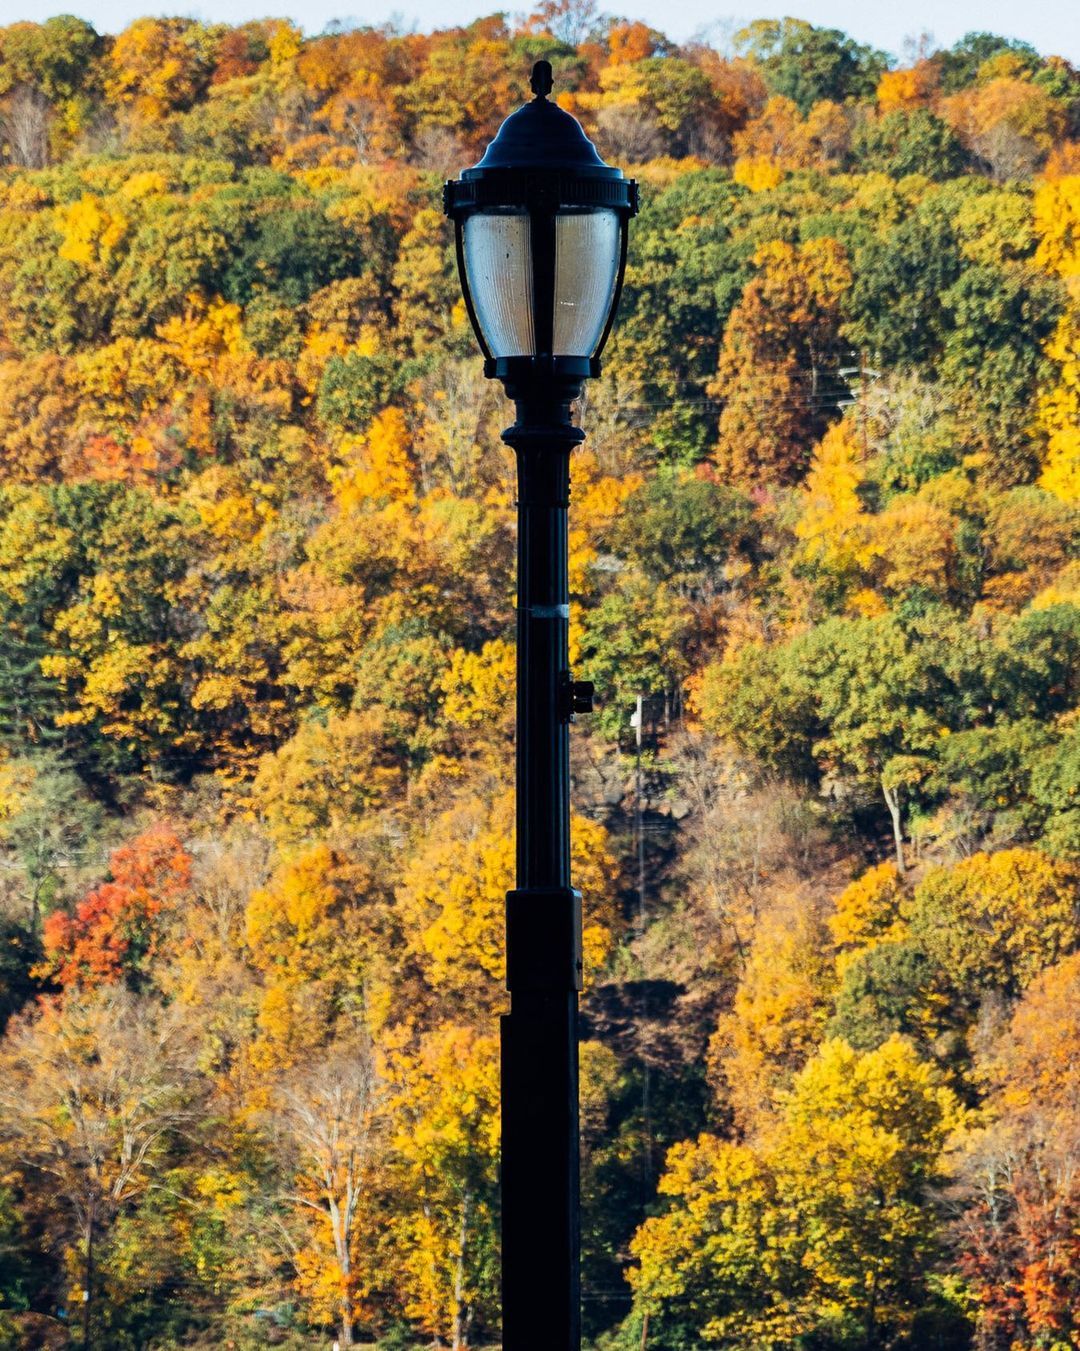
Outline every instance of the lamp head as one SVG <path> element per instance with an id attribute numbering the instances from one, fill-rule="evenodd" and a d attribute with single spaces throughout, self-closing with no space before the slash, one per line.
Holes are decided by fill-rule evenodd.
<path id="1" fill-rule="evenodd" d="M 455 223 L 459 271 L 467 308 L 484 355 L 486 374 L 503 380 L 512 396 L 531 381 L 580 381 L 599 372 L 599 358 L 613 321 L 625 268 L 628 222 L 638 207 L 637 185 L 603 161 L 575 118 L 551 101 L 552 69 L 546 60 L 533 67 L 531 83 L 535 98 L 506 119 L 480 161 L 444 187 L 444 208 Z"/>

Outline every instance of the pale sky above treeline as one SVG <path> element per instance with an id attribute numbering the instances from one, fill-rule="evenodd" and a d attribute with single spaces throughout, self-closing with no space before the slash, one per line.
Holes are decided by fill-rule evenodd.
<path id="1" fill-rule="evenodd" d="M 1058 54 L 1080 65 L 1080 3 L 1076 0 L 1040 0 L 1022 5 L 1018 0 L 894 0 L 815 0 L 800 4 L 745 4 L 736 12 L 718 12 L 713 0 L 681 0 L 677 7 L 668 0 L 627 0 L 607 7 L 625 17 L 643 20 L 679 41 L 702 35 L 720 47 L 743 24 L 755 18 L 791 15 L 822 26 L 841 28 L 853 37 L 902 57 L 906 40 L 928 31 L 941 46 L 949 46 L 969 30 L 987 31 L 1028 41 L 1044 55 Z M 61 0 L 0 0 L 0 21 L 41 20 L 59 12 L 73 12 L 92 23 L 101 32 L 118 32 L 136 17 L 167 12 L 220 22 L 236 23 L 279 14 L 297 21 L 309 33 L 317 33 L 335 20 L 347 24 L 380 24 L 393 21 L 406 28 L 431 29 L 468 22 L 499 7 L 484 0 L 463 0 L 449 8 L 443 0 L 306 0 L 302 5 L 261 0 L 207 0 L 194 4 L 162 5 L 158 0 Z"/>

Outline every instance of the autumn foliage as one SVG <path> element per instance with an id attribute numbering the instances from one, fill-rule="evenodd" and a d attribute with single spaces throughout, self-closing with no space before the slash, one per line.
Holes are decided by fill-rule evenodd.
<path id="1" fill-rule="evenodd" d="M 167 824 L 153 827 L 109 855 L 109 878 L 80 901 L 71 916 L 57 910 L 44 922 L 43 943 L 50 974 L 64 987 L 75 986 L 88 989 L 125 980 L 134 985 L 147 975 L 157 955 L 161 925 L 174 916 L 191 878 L 191 860 L 174 831 Z"/>
<path id="2" fill-rule="evenodd" d="M 162 15 L 105 36 L 72 16 L 0 27 L 0 1349 L 58 1348 L 493 1347 L 499 1334 L 498 1016 L 504 1011 L 504 893 L 513 883 L 515 492 L 504 398 L 483 374 L 459 288 L 440 184 L 479 156 L 543 57 L 598 150 L 640 180 L 618 326 L 580 405 L 570 513 L 571 661 L 600 704 L 572 727 L 573 879 L 583 892 L 582 1273 L 588 1351 L 1060 1351 L 1080 1345 L 1080 1045 L 1080 77 L 1067 60 L 983 31 L 899 60 L 842 32 L 791 18 L 754 20 L 720 49 L 602 13 L 587 0 L 545 0 L 530 12 L 425 32 L 337 23 L 317 35 L 282 17 L 235 25 Z"/>

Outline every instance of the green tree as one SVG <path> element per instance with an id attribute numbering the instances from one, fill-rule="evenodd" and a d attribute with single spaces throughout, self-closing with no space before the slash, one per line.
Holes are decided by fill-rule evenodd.
<path id="1" fill-rule="evenodd" d="M 929 757 L 948 728 L 962 725 L 985 689 L 990 653 L 958 624 L 942 625 L 943 616 L 910 622 L 893 615 L 861 620 L 832 619 L 776 650 L 748 649 L 731 665 L 708 668 L 699 698 L 706 721 L 723 735 L 731 736 L 776 768 L 832 784 L 835 792 L 881 793 L 891 818 L 898 865 L 903 871 L 903 805 L 933 767 Z"/>
<path id="2" fill-rule="evenodd" d="M 1036 803 L 1047 813 L 1043 823 L 1044 844 L 1052 853 L 1073 860 L 1080 860 L 1080 730 L 1074 726 L 1053 749 L 1044 754 L 1031 768 L 1031 794 Z"/>
<path id="3" fill-rule="evenodd" d="M 949 179 L 963 172 L 966 162 L 963 146 L 947 123 L 927 110 L 919 108 L 911 110 L 898 109 L 879 118 L 869 118 L 859 124 L 852 137 L 851 158 L 860 170 L 882 172 L 896 178 L 918 173 L 934 180 Z"/>
<path id="4" fill-rule="evenodd" d="M 106 1242 L 117 1216 L 145 1192 L 167 1157 L 178 1129 L 193 1108 L 193 1054 L 176 1014 L 116 988 L 92 997 L 44 1007 L 37 1017 L 24 1017 L 9 1035 L 2 1050 L 4 1070 L 0 1101 L 0 1128 L 5 1156 L 28 1186 L 41 1188 L 57 1239 L 77 1244 L 80 1286 L 87 1292 L 84 1326 L 93 1327 L 98 1284 L 95 1247 Z"/>
<path id="5" fill-rule="evenodd" d="M 286 306 L 299 306 L 330 282 L 352 275 L 364 265 L 360 239 L 340 222 L 328 217 L 315 202 L 275 202 L 272 196 L 247 224 L 242 237 L 233 244 L 221 277 L 221 295 L 244 305 L 264 289 Z"/>
<path id="6" fill-rule="evenodd" d="M 685 461 L 703 458 L 716 422 L 707 404 L 704 388 L 715 373 L 723 328 L 748 275 L 751 246 L 735 247 L 732 241 L 732 215 L 744 192 L 717 170 L 685 175 L 663 191 L 648 195 L 630 236 L 628 263 L 619 321 L 612 338 L 612 364 L 631 393 L 622 401 L 649 409 L 649 436 L 663 455 Z"/>
<path id="7" fill-rule="evenodd" d="M 695 699 L 707 726 L 759 757 L 769 767 L 826 787 L 842 799 L 880 793 L 891 818 L 898 865 L 904 868 L 903 825 L 906 806 L 931 803 L 943 787 L 935 772 L 951 735 L 1035 717 L 1044 719 L 1074 706 L 1077 697 L 1075 664 L 1080 658 L 1080 612 L 1066 603 L 1022 614 L 994 640 L 939 608 L 858 619 L 831 618 L 797 638 L 770 648 L 746 646 L 733 661 L 706 667 Z"/>
<path id="8" fill-rule="evenodd" d="M 790 98 L 805 116 L 816 102 L 827 99 L 838 103 L 872 94 L 887 61 L 886 54 L 859 44 L 839 30 L 816 27 L 802 20 L 787 18 L 779 20 L 758 19 L 735 35 L 738 49 L 759 65 L 771 93 Z"/>
<path id="9" fill-rule="evenodd" d="M 946 51 L 935 54 L 933 59 L 940 69 L 942 88 L 950 93 L 974 83 L 981 67 L 996 56 L 1005 55 L 1013 57 L 1023 66 L 1033 70 L 1039 62 L 1038 52 L 1030 44 L 1018 39 L 1007 38 L 984 31 L 971 31 L 964 35 Z"/>
<path id="10" fill-rule="evenodd" d="M 42 914 L 53 910 L 72 893 L 97 861 L 95 847 L 104 826 L 104 810 L 91 796 L 80 777 L 55 754 L 41 753 L 35 756 L 7 762 L 0 771 L 1 792 L 7 802 L 0 824 L 0 841 L 8 853 L 8 867 L 12 869 L 24 913 L 20 920 L 34 936 L 38 934 Z"/>
<path id="11" fill-rule="evenodd" d="M 956 233 L 955 215 L 958 202 L 943 189 L 929 191 L 908 214 L 867 239 L 852 258 L 853 281 L 844 301 L 847 323 L 844 331 L 856 348 L 871 354 L 872 360 L 900 366 L 928 365 L 940 350 L 947 330 L 947 316 L 942 313 L 939 299 L 960 276 L 963 264 Z"/>
<path id="12" fill-rule="evenodd" d="M 36 84 L 51 103 L 61 104 L 76 97 L 88 83 L 95 59 L 103 51 L 104 43 L 89 23 L 69 15 L 50 17 L 40 24 L 26 22 L 13 24 L 0 30 L 0 94 L 6 94 L 18 83 Z"/>
<path id="13" fill-rule="evenodd" d="M 968 266 L 954 282 L 937 299 L 948 320 L 939 370 L 942 378 L 961 390 L 991 462 L 991 479 L 1006 486 L 1031 480 L 1038 468 L 1037 447 L 1032 446 L 1029 412 L 1039 381 L 1047 375 L 1043 349 L 1060 319 L 1064 297 L 1061 286 L 1028 265 L 1013 263 L 1002 266 Z"/>
<path id="14" fill-rule="evenodd" d="M 722 584 L 720 573 L 733 554 L 751 546 L 753 505 L 741 492 L 701 474 L 671 469 L 651 475 L 627 500 L 611 531 L 611 547 L 642 571 L 652 582 L 665 583 L 692 597 Z"/>
<path id="15" fill-rule="evenodd" d="M 941 972 L 919 943 L 910 939 L 891 939 L 857 953 L 847 962 L 836 998 L 834 1015 L 828 1025 L 828 1036 L 840 1038 L 859 1051 L 871 1051 L 895 1035 L 911 1041 L 928 1061 L 942 1050 L 940 1038 L 948 1026 L 942 993 L 945 987 Z"/>
<path id="16" fill-rule="evenodd" d="M 937 765 L 930 785 L 943 802 L 937 818 L 948 817 L 952 823 L 949 829 L 958 831 L 955 843 L 965 849 L 987 840 L 1003 843 L 1036 840 L 1045 826 L 1049 804 L 1038 800 L 1031 780 L 1038 768 L 1053 757 L 1059 743 L 1051 728 L 1035 716 L 988 727 L 970 728 L 943 739 L 937 751 Z"/>
<path id="17" fill-rule="evenodd" d="M 0 921 L 0 1034 L 5 1029 L 10 1018 L 19 1012 L 28 1001 L 40 991 L 40 984 L 31 973 L 41 960 L 42 954 L 40 935 L 14 919 L 5 918 Z"/>
<path id="18" fill-rule="evenodd" d="M 638 695 L 662 696 L 669 709 L 678 705 L 682 681 L 688 673 L 686 642 L 691 629 L 692 615 L 688 603 L 666 582 L 653 583 L 633 568 L 621 573 L 614 587 L 583 618 L 581 673 L 596 684 L 601 707 L 595 721 L 609 736 L 617 736 L 626 726 Z"/>

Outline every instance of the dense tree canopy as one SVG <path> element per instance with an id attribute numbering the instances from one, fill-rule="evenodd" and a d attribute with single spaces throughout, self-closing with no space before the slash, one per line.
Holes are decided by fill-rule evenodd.
<path id="1" fill-rule="evenodd" d="M 483 378 L 459 292 L 440 182 L 480 155 L 541 57 L 553 62 L 559 100 L 641 185 L 619 325 L 577 413 L 589 437 L 572 462 L 572 663 L 600 691 L 598 714 L 573 728 L 574 876 L 584 893 L 583 1264 L 589 1351 L 1061 1351 L 1078 1343 L 1080 804 L 1080 75 L 1064 60 L 985 32 L 901 60 L 791 17 L 750 23 L 723 52 L 602 13 L 590 0 L 546 0 L 524 18 L 500 14 L 429 34 L 340 23 L 306 36 L 293 22 L 147 17 L 110 36 L 71 16 L 0 27 L 0 1349 L 92 1345 L 114 1349 L 489 1346 L 498 1342 L 498 1014 L 503 1010 L 503 897 L 513 870 L 514 489 L 501 394 Z"/>

